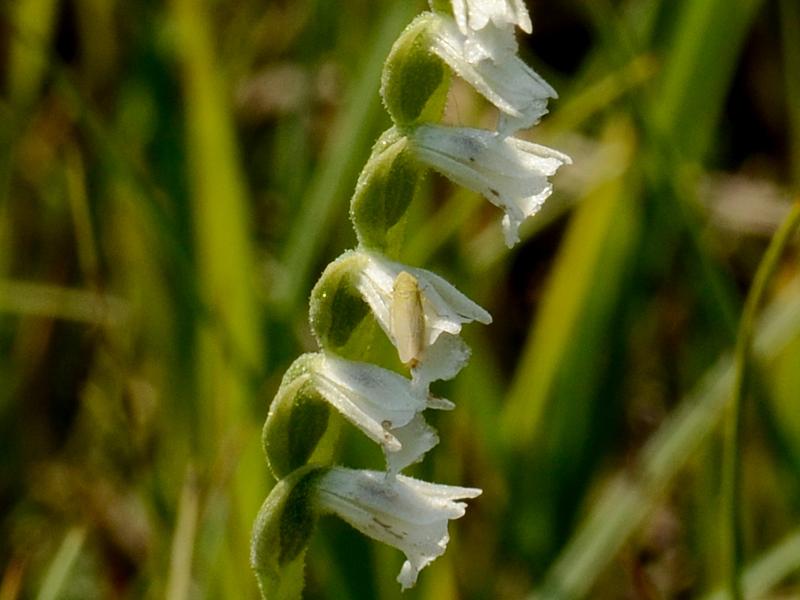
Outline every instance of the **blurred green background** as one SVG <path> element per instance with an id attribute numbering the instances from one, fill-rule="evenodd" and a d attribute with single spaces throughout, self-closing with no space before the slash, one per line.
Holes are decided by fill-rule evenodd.
<path id="1" fill-rule="evenodd" d="M 251 523 L 272 483 L 260 447 L 260 429 L 283 371 L 298 354 L 315 348 L 306 322 L 308 293 L 323 266 L 356 241 L 348 220 L 348 199 L 373 141 L 389 122 L 377 96 L 381 65 L 395 36 L 426 4 L 408 0 L 0 0 L 0 598 L 256 598 L 257 590 L 247 562 Z M 440 272 L 494 315 L 491 327 L 468 326 L 472 363 L 453 381 L 436 388 L 459 408 L 433 418 L 443 441 L 411 473 L 436 482 L 483 487 L 464 519 L 451 524 L 451 545 L 404 598 L 700 598 L 719 586 L 721 409 L 732 387 L 731 351 L 744 298 L 769 238 L 787 213 L 800 181 L 800 4 L 795 0 L 538 0 L 529 2 L 535 28 L 519 51 L 561 94 L 542 124 L 522 135 L 570 153 L 575 164 L 559 173 L 547 209 L 523 229 L 523 243 L 510 252 L 503 246 L 497 209 L 432 175 L 412 215 L 402 260 Z M 756 375 L 745 407 L 743 527 L 748 597 L 800 599 L 800 273 L 796 242 L 780 265 L 756 331 Z M 307 566 L 307 598 L 400 598 L 395 578 L 403 557 L 332 520 L 320 524 Z M 492 128 L 497 115 L 466 86 L 456 81 L 448 107 L 447 122 Z M 342 465 L 381 468 L 379 452 L 346 425 L 340 455 Z"/>

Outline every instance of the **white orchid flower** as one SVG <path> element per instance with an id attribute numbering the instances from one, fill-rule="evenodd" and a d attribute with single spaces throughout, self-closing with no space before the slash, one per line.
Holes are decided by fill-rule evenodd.
<path id="1" fill-rule="evenodd" d="M 473 63 L 489 59 L 499 64 L 507 60 L 517 52 L 517 45 L 515 37 L 515 25 L 527 33 L 531 33 L 532 29 L 531 21 L 523 0 L 452 0 L 453 15 L 459 31 L 464 37 L 463 50 L 463 58 Z"/>
<path id="2" fill-rule="evenodd" d="M 399 475 L 395 478 L 386 478 L 386 473 L 333 467 L 319 479 L 316 485 L 318 505 L 322 512 L 335 514 L 364 534 L 401 550 L 407 558 L 397 579 L 404 590 L 415 584 L 419 571 L 445 551 L 449 538 L 447 528 L 449 519 L 457 519 L 464 515 L 466 504 L 456 501 L 476 497 L 482 493 L 481 489 L 450 486 L 430 483 Z"/>
<path id="3" fill-rule="evenodd" d="M 488 312 L 469 299 L 441 277 L 429 271 L 394 262 L 376 253 L 360 251 L 365 260 L 357 279 L 356 286 L 371 309 L 378 323 L 398 350 L 401 361 L 411 366 L 416 384 L 424 386 L 432 380 L 452 378 L 466 362 L 470 352 L 458 336 L 464 323 L 475 321 L 487 324 L 492 320 Z"/>
<path id="4" fill-rule="evenodd" d="M 425 125 L 416 129 L 412 138 L 412 143 L 420 159 L 458 184 L 480 193 L 491 202 L 506 211 L 502 223 L 507 246 L 512 247 L 519 239 L 518 228 L 524 220 L 537 212 L 552 192 L 552 186 L 548 179 L 563 165 L 571 163 L 571 159 L 561 152 L 513 137 L 502 137 L 489 131 L 433 125 Z"/>
<path id="5" fill-rule="evenodd" d="M 318 392 L 349 421 L 364 432 L 368 437 L 383 447 L 390 472 L 395 473 L 419 460 L 424 454 L 438 443 L 438 437 L 434 429 L 427 424 L 420 413 L 427 408 L 452 409 L 454 405 L 443 398 L 433 398 L 400 375 L 372 364 L 346 360 L 328 353 L 320 353 L 304 356 L 304 377 L 308 377 Z"/>
<path id="6" fill-rule="evenodd" d="M 507 28 L 517 26 L 526 33 L 530 34 L 532 30 L 532 24 L 524 0 L 452 0 L 453 13 L 460 30 L 465 34 L 477 32 L 487 27 L 490 23 L 499 28 Z"/>
<path id="7" fill-rule="evenodd" d="M 451 69 L 500 110 L 502 115 L 499 131 L 503 136 L 534 125 L 547 113 L 548 99 L 558 97 L 554 89 L 510 49 L 499 51 L 502 56 L 497 56 L 496 43 L 481 43 L 489 39 L 485 36 L 478 38 L 468 36 L 448 17 L 437 15 L 432 21 L 431 50 L 445 62 Z M 494 57 L 498 60 L 484 60 Z"/>

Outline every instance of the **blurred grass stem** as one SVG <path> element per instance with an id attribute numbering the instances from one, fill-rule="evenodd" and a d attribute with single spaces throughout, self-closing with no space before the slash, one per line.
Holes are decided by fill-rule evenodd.
<path id="1" fill-rule="evenodd" d="M 47 284 L 0 279 L 0 313 L 6 312 L 14 314 L 82 322 L 94 325 L 117 326 L 123 321 L 127 314 L 127 305 L 120 299 L 107 295 L 102 295 L 92 291 L 68 288 Z"/>
<path id="2" fill-rule="evenodd" d="M 712 434 L 722 417 L 734 383 L 734 364 L 731 356 L 725 355 L 719 359 L 674 412 L 672 417 L 653 435 L 643 449 L 636 464 L 610 482 L 593 503 L 580 527 L 547 574 L 538 594 L 530 599 L 569 599 L 585 596 L 598 576 L 648 515 L 652 507 L 703 442 Z M 765 309 L 754 338 L 753 357 L 761 362 L 772 359 L 800 334 L 800 281 L 796 280 Z"/>
<path id="3" fill-rule="evenodd" d="M 735 600 L 742 600 L 741 575 L 743 549 L 741 535 L 742 510 L 741 505 L 741 451 L 743 428 L 743 405 L 747 392 L 750 375 L 751 346 L 757 313 L 768 288 L 768 284 L 778 265 L 780 258 L 800 225 L 800 201 L 796 201 L 790 212 L 773 237 L 758 268 L 750 291 L 746 299 L 741 319 L 734 355 L 735 379 L 726 418 L 723 459 L 722 486 L 722 518 L 720 554 L 723 558 L 723 576 L 729 597 Z"/>
<path id="4" fill-rule="evenodd" d="M 200 321 L 196 330 L 197 348 L 197 389 L 202 391 L 197 401 L 199 427 L 196 452 L 207 460 L 224 449 L 225 441 L 233 436 L 257 439 L 250 417 L 256 406 L 256 390 L 236 361 L 257 375 L 263 368 L 265 352 L 261 307 L 255 295 L 255 259 L 252 247 L 250 206 L 238 152 L 230 101 L 226 94 L 225 70 L 218 59 L 213 40 L 210 7 L 200 0 L 173 0 L 169 5 L 180 40 L 178 57 L 182 71 L 188 156 L 188 179 L 190 184 L 198 279 L 202 297 L 218 327 Z M 266 472 L 248 467 L 254 464 L 253 458 L 242 450 L 233 460 L 236 467 L 225 489 L 222 522 L 228 526 L 219 530 L 209 521 L 201 523 L 214 539 L 198 549 L 205 576 L 219 586 L 217 596 L 236 597 L 244 593 L 250 581 L 237 576 L 222 577 L 208 573 L 240 572 L 246 564 L 250 524 L 260 505 L 260 498 L 268 487 Z M 258 456 L 258 449 L 247 446 L 249 453 Z"/>
<path id="5" fill-rule="evenodd" d="M 172 546 L 166 597 L 172 600 L 188 599 L 191 581 L 193 549 L 196 541 L 196 531 L 199 509 L 198 492 L 196 478 L 191 465 L 187 471 L 181 495 L 178 513 L 178 518 Z"/>
<path id="6" fill-rule="evenodd" d="M 745 570 L 742 577 L 741 586 L 745 598 L 761 598 L 782 581 L 786 577 L 800 568 L 800 530 L 796 530 L 769 551 Z M 726 596 L 725 590 L 719 590 L 706 596 L 704 600 L 725 600 Z"/>
<path id="7" fill-rule="evenodd" d="M 60 597 L 64 585 L 80 553 L 86 537 L 86 530 L 83 526 L 70 529 L 65 537 L 44 577 L 42 585 L 37 596 L 37 600 L 55 600 Z"/>

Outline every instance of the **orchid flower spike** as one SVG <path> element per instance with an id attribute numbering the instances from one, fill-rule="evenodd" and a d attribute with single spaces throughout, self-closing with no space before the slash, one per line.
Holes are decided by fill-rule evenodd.
<path id="1" fill-rule="evenodd" d="M 426 125 L 418 128 L 413 135 L 412 143 L 420 159 L 455 182 L 482 194 L 488 200 L 506 212 L 502 222 L 507 247 L 512 247 L 519 239 L 519 227 L 524 220 L 537 212 L 552 192 L 552 186 L 548 179 L 563 165 L 571 163 L 571 159 L 561 152 L 513 137 L 503 138 L 489 131 L 433 125 Z"/>
<path id="2" fill-rule="evenodd" d="M 299 357 L 287 372 L 272 403 L 263 432 L 264 447 L 272 473 L 279 479 L 259 512 L 254 529 L 251 558 L 264 598 L 298 598 L 302 592 L 304 556 L 318 516 L 333 513 L 366 535 L 400 549 L 407 558 L 397 578 L 403 589 L 415 585 L 419 571 L 444 552 L 449 541 L 448 522 L 465 514 L 465 500 L 482 494 L 480 489 L 449 486 L 421 481 L 399 474 L 439 442 L 438 433 L 422 418 L 424 409 L 452 409 L 454 404 L 428 394 L 431 381 L 452 379 L 467 362 L 470 352 L 460 336 L 462 325 L 471 322 L 492 323 L 490 314 L 435 273 L 396 262 L 381 254 L 398 252 L 408 220 L 407 213 L 428 167 L 481 194 L 504 211 L 503 228 L 508 247 L 518 241 L 521 222 L 536 213 L 553 190 L 548 178 L 571 160 L 566 154 L 509 136 L 536 123 L 547 111 L 547 101 L 557 93 L 517 56 L 516 27 L 531 33 L 531 22 L 523 0 L 430 0 L 432 11 L 418 16 L 395 41 L 382 72 L 381 97 L 393 124 L 377 142 L 358 180 L 350 211 L 359 246 L 330 263 L 311 292 L 309 322 L 321 351 Z M 458 75 L 499 109 L 497 132 L 437 125 L 444 113 L 453 74 Z M 384 449 L 386 472 L 330 467 L 337 428 L 329 425 L 334 409 Z M 412 377 L 361 361 L 378 323 Z"/>
<path id="3" fill-rule="evenodd" d="M 419 571 L 445 551 L 449 538 L 447 529 L 449 520 L 464 516 L 466 504 L 457 500 L 475 498 L 483 492 L 479 489 L 450 486 L 430 483 L 400 475 L 393 479 L 388 479 L 380 472 L 333 467 L 316 481 L 317 505 L 321 513 L 333 513 L 367 536 L 400 549 L 407 557 L 397 579 L 404 590 L 415 584 Z"/>

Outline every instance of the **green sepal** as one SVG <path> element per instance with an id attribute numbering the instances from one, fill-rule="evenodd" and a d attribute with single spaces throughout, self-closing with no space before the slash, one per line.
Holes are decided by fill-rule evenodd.
<path id="1" fill-rule="evenodd" d="M 321 348 L 351 360 L 362 360 L 368 351 L 375 324 L 368 305 L 364 301 L 356 286 L 358 276 L 365 266 L 366 256 L 355 251 L 348 251 L 329 264 L 312 290 L 309 302 L 309 314 L 311 328 Z"/>
<path id="2" fill-rule="evenodd" d="M 450 70 L 443 61 L 430 51 L 431 43 L 430 33 L 432 29 L 434 14 L 424 13 L 410 23 L 394 44 L 384 65 L 381 84 L 381 93 L 384 104 L 394 123 L 402 129 L 411 128 L 423 122 L 439 122 L 443 114 L 450 83 Z"/>
<path id="3" fill-rule="evenodd" d="M 297 470 L 278 482 L 262 505 L 255 522 L 251 545 L 251 566 L 255 570 L 263 598 L 271 600 L 300 600 L 304 585 L 304 563 L 306 549 L 318 518 L 318 512 L 315 501 L 316 481 L 326 472 L 327 468 L 311 465 Z"/>
<path id="4" fill-rule="evenodd" d="M 328 402 L 317 392 L 310 375 L 313 362 L 319 360 L 320 354 L 304 354 L 297 359 L 287 371 L 272 403 L 262 431 L 262 442 L 269 466 L 276 480 L 311 462 L 325 463 L 331 460 L 340 425 Z"/>
<path id="5" fill-rule="evenodd" d="M 416 194 L 426 169 L 418 162 L 409 146 L 407 138 L 398 135 L 392 128 L 383 135 L 375 145 L 371 156 L 361 173 L 350 206 L 350 215 L 360 246 L 392 256 L 398 252 L 402 242 L 405 219 L 408 209 Z"/>

